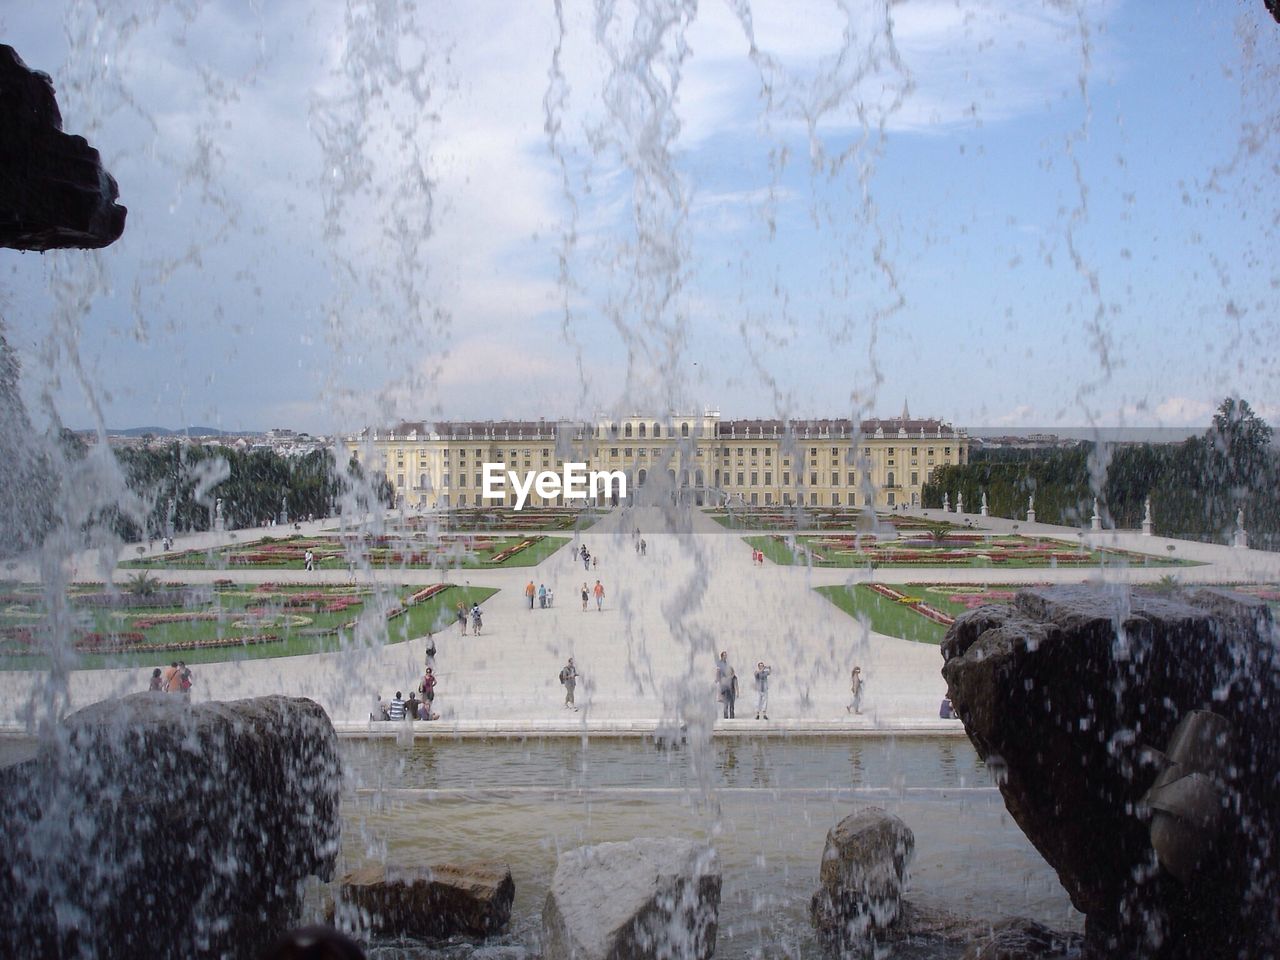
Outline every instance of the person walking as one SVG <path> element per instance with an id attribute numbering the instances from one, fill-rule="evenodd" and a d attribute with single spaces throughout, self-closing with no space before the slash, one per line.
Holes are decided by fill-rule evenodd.
<path id="1" fill-rule="evenodd" d="M 482 614 L 478 602 L 473 602 L 470 614 L 473 636 L 480 636 L 482 624 Z"/>
<path id="2" fill-rule="evenodd" d="M 862 714 L 860 709 L 864 687 L 864 683 L 862 679 L 860 666 L 856 666 L 852 669 L 851 676 L 851 701 L 847 708 L 847 712 L 855 714 Z"/>
<path id="3" fill-rule="evenodd" d="M 163 681 L 161 668 L 155 668 L 150 678 L 148 690 L 152 692 L 163 692 Z"/>
<path id="4" fill-rule="evenodd" d="M 467 623 L 468 617 L 465 602 L 460 600 L 457 604 L 455 614 L 458 623 L 460 628 L 460 635 L 466 636 Z"/>
<path id="5" fill-rule="evenodd" d="M 640 549 L 640 555 L 645 558 L 647 549 L 647 543 L 645 539 L 641 538 L 639 545 Z"/>
<path id="6" fill-rule="evenodd" d="M 578 712 L 575 702 L 575 688 L 579 674 L 571 656 L 560 672 L 559 676 L 560 682 L 564 685 L 566 693 L 564 703 L 565 708 Z"/>
<path id="7" fill-rule="evenodd" d="M 545 584 L 540 584 L 537 591 L 537 595 L 540 608 L 545 609 L 547 605 L 546 599 L 547 595 Z"/>
<path id="8" fill-rule="evenodd" d="M 735 719 L 735 703 L 737 688 L 736 674 L 732 667 L 727 660 L 727 651 L 722 651 L 716 665 L 717 672 L 716 677 L 720 700 L 723 706 L 723 719 Z"/>
<path id="9" fill-rule="evenodd" d="M 590 553 L 584 545 L 582 549 L 582 559 L 584 567 L 584 571 L 589 571 L 592 558 Z"/>
<path id="10" fill-rule="evenodd" d="M 754 675 L 755 687 L 757 694 L 756 720 L 760 720 L 763 715 L 763 720 L 768 720 L 767 711 L 769 677 L 771 673 L 771 668 L 762 661 L 759 661 Z"/>
<path id="11" fill-rule="evenodd" d="M 535 593 L 535 587 L 533 581 L 530 580 L 525 589 L 525 593 L 528 604 L 528 608 L 531 612 L 533 608 Z"/>
<path id="12" fill-rule="evenodd" d="M 588 585 L 583 581 L 581 592 L 582 611 L 586 613 L 588 608 L 589 594 Z"/>
<path id="13" fill-rule="evenodd" d="M 193 672 L 184 662 L 180 660 L 178 663 L 178 689 L 185 699 L 190 700 L 190 694 L 193 684 Z"/>
<path id="14" fill-rule="evenodd" d="M 593 588 L 592 592 L 597 604 L 597 610 L 602 612 L 602 607 L 605 591 L 599 579 L 597 579 Z"/>

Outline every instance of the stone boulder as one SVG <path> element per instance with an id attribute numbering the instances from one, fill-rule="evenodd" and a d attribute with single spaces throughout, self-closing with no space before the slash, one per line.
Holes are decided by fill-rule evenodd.
<path id="1" fill-rule="evenodd" d="M 515 889 L 510 869 L 506 864 L 475 863 L 406 867 L 373 865 L 345 874 L 339 882 L 338 898 L 345 916 L 347 907 L 359 912 L 351 925 L 376 935 L 407 936 L 429 939 L 440 939 L 459 934 L 476 937 L 484 937 L 499 932 L 509 921 Z"/>
<path id="2" fill-rule="evenodd" d="M 323 709 L 310 700 L 274 696 L 240 701 L 191 704 L 177 695 L 144 693 L 94 704 L 67 718 L 41 740 L 36 757 L 3 770 L 0 780 L 0 956 L 125 958 L 254 957 L 296 919 L 305 877 L 331 878 L 338 850 L 340 769 L 335 731 Z"/>
<path id="3" fill-rule="evenodd" d="M 714 953 L 717 935 L 721 879 L 718 857 L 710 847 L 687 840 L 642 838 L 627 842 L 610 842 L 569 851 L 560 855 L 543 912 L 543 960 L 708 960 Z"/>
<path id="4" fill-rule="evenodd" d="M 1054 931 L 1035 921 L 1023 918 L 1014 918 L 998 922 L 988 935 L 971 944 L 962 956 L 960 960 L 1069 960 L 1080 957 L 1082 948 L 1081 937 L 1077 934 L 1065 934 Z"/>
<path id="5" fill-rule="evenodd" d="M 1010 814 L 1058 875 L 1076 907 L 1086 915 L 1086 946 L 1092 955 L 1172 959 L 1277 955 L 1280 942 L 1280 740 L 1274 732 L 1280 701 L 1280 652 L 1268 605 L 1255 599 L 1209 589 L 1168 593 L 1086 586 L 1021 591 L 1009 607 L 984 607 L 964 615 L 950 628 L 942 646 L 949 695 L 979 755 L 993 768 Z M 1180 829 L 1220 831 L 1181 846 L 1176 876 L 1153 848 L 1148 789 L 1162 789 L 1161 810 L 1177 810 L 1179 783 L 1164 774 L 1172 761 L 1164 756 L 1182 719 L 1203 710 L 1220 717 L 1228 734 L 1189 750 L 1193 756 L 1216 751 L 1215 761 L 1184 780 L 1199 787 L 1195 803 L 1211 795 L 1228 815 L 1175 826 Z M 1212 852 L 1188 864 L 1195 851 Z"/>
<path id="6" fill-rule="evenodd" d="M 62 133 L 62 120 L 49 75 L 29 69 L 12 47 L 0 43 L 0 247 L 41 251 L 58 248 L 99 248 L 114 242 L 123 232 L 127 210 L 115 202 L 119 195 L 116 181 L 103 169 L 98 152 L 81 137 Z"/>
<path id="7" fill-rule="evenodd" d="M 914 852 L 914 835 L 908 826 L 898 818 L 877 807 L 868 807 L 844 818 L 828 832 L 820 866 L 820 888 L 811 899 L 810 916 L 814 925 L 824 937 L 834 941 L 842 953 L 871 951 L 876 943 L 886 939 L 886 934 L 900 917 L 906 869 Z"/>

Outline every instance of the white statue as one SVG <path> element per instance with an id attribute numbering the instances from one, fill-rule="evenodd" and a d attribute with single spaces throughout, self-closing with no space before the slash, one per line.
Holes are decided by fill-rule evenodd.
<path id="1" fill-rule="evenodd" d="M 981 495 L 980 515 L 984 516 L 988 516 L 988 508 L 987 495 L 984 489 Z"/>
<path id="2" fill-rule="evenodd" d="M 1094 497 L 1093 502 L 1093 511 L 1091 519 L 1091 529 L 1094 531 L 1100 531 L 1102 528 L 1102 519 L 1100 514 L 1098 497 Z"/>
<path id="3" fill-rule="evenodd" d="M 944 492 L 944 499 L 942 507 L 942 512 L 950 512 L 950 507 L 949 492 Z"/>
<path id="4" fill-rule="evenodd" d="M 1030 494 L 1028 501 L 1028 507 L 1026 517 L 1027 523 L 1032 523 L 1036 522 L 1036 515 L 1034 505 L 1034 494 Z"/>
<path id="5" fill-rule="evenodd" d="M 957 497 L 956 506 L 956 513 L 961 514 L 964 512 L 963 507 L 963 493 L 959 493 Z"/>
<path id="6" fill-rule="evenodd" d="M 1144 512 L 1144 517 L 1142 521 L 1142 536 L 1152 536 L 1153 532 L 1153 523 L 1151 501 L 1149 494 L 1145 499 Z"/>

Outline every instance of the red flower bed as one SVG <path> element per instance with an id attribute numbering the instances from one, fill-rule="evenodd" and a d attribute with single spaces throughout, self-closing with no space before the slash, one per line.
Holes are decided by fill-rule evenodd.
<path id="1" fill-rule="evenodd" d="M 206 612 L 192 612 L 183 614 L 175 614 L 152 618 L 138 618 L 133 621 L 133 627 L 142 630 L 173 623 L 211 621 L 218 620 L 218 614 Z"/>
<path id="2" fill-rule="evenodd" d="M 97 632 L 90 632 L 82 634 L 74 643 L 75 649 L 97 651 L 106 649 L 114 651 L 145 643 L 145 636 L 140 632 L 131 631 L 118 633 L 104 634 Z"/>
<path id="3" fill-rule="evenodd" d="M 408 599 L 407 604 L 412 605 L 418 604 L 447 589 L 450 585 L 441 583 L 429 586 L 415 593 Z"/>
<path id="4" fill-rule="evenodd" d="M 543 540 L 543 536 L 537 536 L 523 540 L 515 546 L 507 548 L 495 554 L 490 558 L 490 562 L 495 563 L 501 563 L 520 552 Z"/>

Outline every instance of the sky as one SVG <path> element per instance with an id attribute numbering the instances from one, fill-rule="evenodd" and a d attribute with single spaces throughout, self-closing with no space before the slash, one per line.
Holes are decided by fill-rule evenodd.
<path id="1" fill-rule="evenodd" d="M 102 252 L 0 253 L 0 315 L 23 364 L 23 391 L 37 425 L 291 428 L 329 435 L 407 419 L 571 418 L 717 408 L 724 417 L 893 416 L 903 409 L 963 426 L 1199 426 L 1233 394 L 1276 422 L 1280 259 L 1273 253 L 1280 220 L 1280 29 L 1260 2 L 909 0 L 887 6 L 854 0 L 621 0 L 254 2 L 247 0 L 52 1 L 0 7 L 0 38 L 54 80 L 66 128 L 98 146 L 130 212 L 124 238 Z"/>

